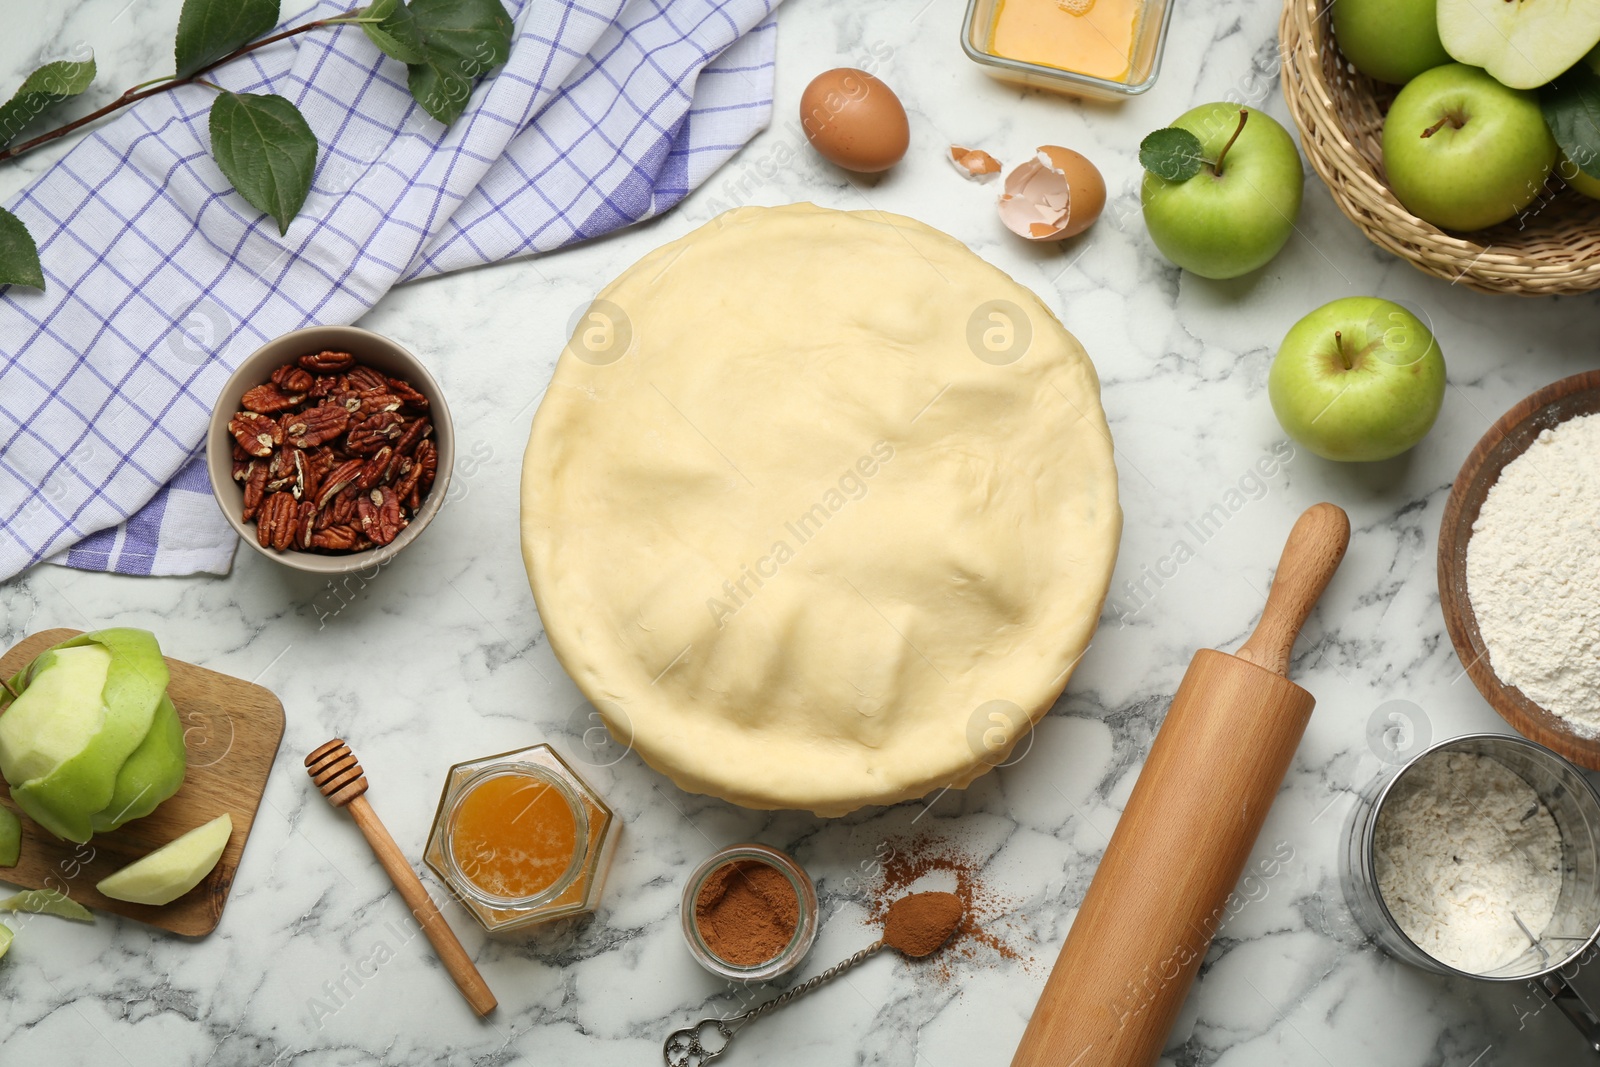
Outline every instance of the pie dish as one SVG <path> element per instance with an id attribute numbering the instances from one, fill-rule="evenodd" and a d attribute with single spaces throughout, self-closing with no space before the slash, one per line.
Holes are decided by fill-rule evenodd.
<path id="1" fill-rule="evenodd" d="M 999 761 L 1057 698 L 1092 637 L 1113 569 L 1121 525 L 1112 448 L 1095 371 L 1083 348 L 1034 295 L 951 237 L 907 217 L 797 205 L 735 209 L 649 254 L 600 293 L 569 340 L 535 418 L 522 472 L 522 546 L 533 592 L 554 653 L 615 735 L 682 788 L 755 808 L 799 808 L 830 816 L 964 786 Z"/>

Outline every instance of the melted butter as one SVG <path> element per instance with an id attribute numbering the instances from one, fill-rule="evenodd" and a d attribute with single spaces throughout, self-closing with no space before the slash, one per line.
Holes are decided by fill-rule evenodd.
<path id="1" fill-rule="evenodd" d="M 1001 57 L 1048 66 L 1117 82 L 1127 81 L 1138 26 L 1145 0 L 1000 0 L 989 42 L 990 52 Z"/>

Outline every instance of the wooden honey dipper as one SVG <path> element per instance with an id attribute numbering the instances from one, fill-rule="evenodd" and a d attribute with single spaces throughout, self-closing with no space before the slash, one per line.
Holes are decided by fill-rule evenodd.
<path id="1" fill-rule="evenodd" d="M 496 1008 L 496 998 L 430 897 L 406 857 L 383 824 L 364 795 L 368 786 L 361 767 L 344 740 L 336 738 L 315 749 L 304 761 L 309 775 L 331 804 L 348 810 L 466 1000 L 481 1017 Z"/>

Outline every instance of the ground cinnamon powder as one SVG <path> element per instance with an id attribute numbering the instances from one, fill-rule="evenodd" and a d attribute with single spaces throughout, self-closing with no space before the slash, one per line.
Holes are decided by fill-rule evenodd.
<path id="1" fill-rule="evenodd" d="M 887 842 L 875 862 L 878 876 L 875 885 L 868 886 L 867 919 L 872 925 L 886 924 L 893 904 L 931 881 L 954 882 L 953 892 L 962 907 L 957 927 L 946 948 L 918 966 L 937 980 L 954 981 L 964 969 L 994 966 L 1000 961 L 1013 961 L 1030 968 L 1038 963 L 1025 944 L 1033 939 L 1015 927 L 1010 917 L 1018 903 L 988 884 L 983 872 L 983 860 L 953 841 L 932 837 Z"/>
<path id="2" fill-rule="evenodd" d="M 883 941 L 889 946 L 910 957 L 919 958 L 929 955 L 947 942 L 960 924 L 963 912 L 961 900 L 956 894 L 947 892 L 922 892 L 903 897 L 891 903 L 885 917 Z"/>
<path id="3" fill-rule="evenodd" d="M 695 923 L 711 953 L 732 965 L 747 967 L 762 964 L 779 956 L 793 938 L 799 919 L 799 902 L 795 888 L 786 875 L 766 862 L 745 859 L 728 863 L 710 872 L 695 899 Z"/>

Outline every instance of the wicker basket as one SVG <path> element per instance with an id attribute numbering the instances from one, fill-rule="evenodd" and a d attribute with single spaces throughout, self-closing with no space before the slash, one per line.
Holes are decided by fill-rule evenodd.
<path id="1" fill-rule="evenodd" d="M 1386 185 L 1382 166 L 1381 137 L 1383 118 L 1396 91 L 1350 69 L 1334 44 L 1327 0 L 1287 0 L 1280 26 L 1283 92 L 1301 134 L 1303 150 L 1342 211 L 1374 242 L 1430 274 L 1481 291 L 1535 296 L 1584 293 L 1600 288 L 1600 201 L 1581 196 L 1553 177 L 1545 192 L 1520 216 L 1496 227 L 1464 235 L 1449 234 L 1407 212 Z"/>

